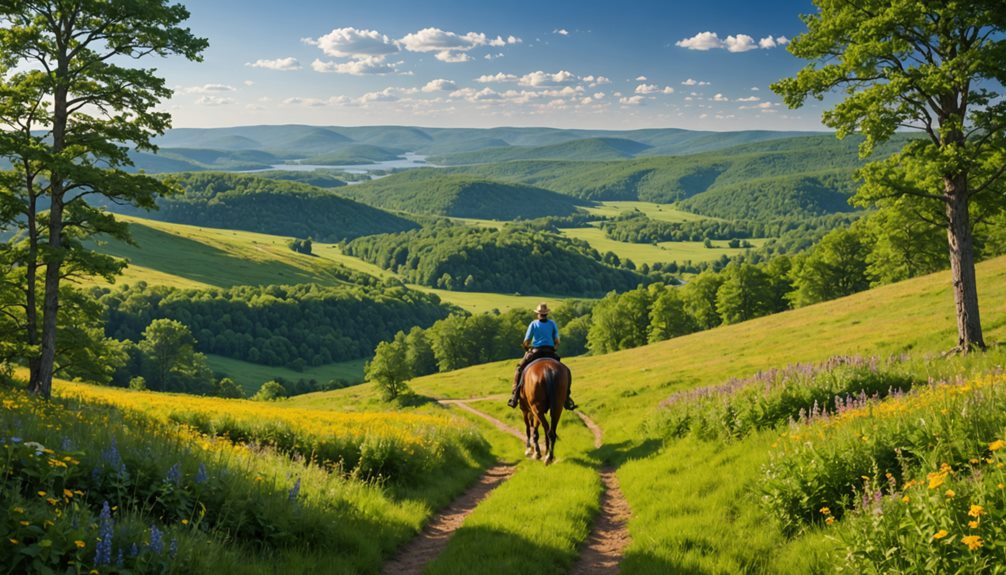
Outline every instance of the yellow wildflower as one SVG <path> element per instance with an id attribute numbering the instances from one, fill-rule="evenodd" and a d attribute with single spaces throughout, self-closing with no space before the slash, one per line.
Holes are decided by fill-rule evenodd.
<path id="1" fill-rule="evenodd" d="M 823 507 L 819 510 L 821 514 L 827 516 L 831 514 L 831 511 L 829 507 Z"/>
<path id="2" fill-rule="evenodd" d="M 968 522 L 968 526 L 973 529 L 977 529 L 979 526 L 979 521 L 975 520 L 973 520 Z"/>
<path id="3" fill-rule="evenodd" d="M 932 538 L 938 540 L 943 538 L 947 536 L 949 534 L 948 533 L 945 529 L 941 529 L 936 533 L 932 536 Z"/>
<path id="4" fill-rule="evenodd" d="M 182 525 L 187 525 L 189 524 L 189 520 L 187 519 L 182 519 L 181 522 Z"/>
<path id="5" fill-rule="evenodd" d="M 11 544 L 15 545 L 19 544 L 19 540 L 18 540 L 14 538 L 10 538 L 8 539 Z"/>
<path id="6" fill-rule="evenodd" d="M 901 502 L 906 504 L 909 503 L 910 499 L 911 498 L 907 495 L 906 495 L 901 498 Z"/>
<path id="7" fill-rule="evenodd" d="M 74 544 L 78 549 L 82 549 L 86 547 L 86 543 L 84 541 L 80 540 L 75 540 Z"/>
<path id="8" fill-rule="evenodd" d="M 951 498 L 955 497 L 956 493 L 951 489 L 948 489 L 945 493 L 945 495 L 947 498 Z"/>
<path id="9" fill-rule="evenodd" d="M 72 498 L 74 495 L 73 491 L 72 491 L 68 489 L 64 489 L 63 491 L 64 497 L 68 498 Z"/>
<path id="10" fill-rule="evenodd" d="M 46 497 L 47 493 L 46 491 L 41 491 L 41 490 L 37 492 L 37 493 L 39 497 Z"/>
<path id="11" fill-rule="evenodd" d="M 22 526 L 29 526 L 30 524 L 30 522 L 25 520 L 19 521 L 19 523 Z"/>
<path id="12" fill-rule="evenodd" d="M 984 510 L 983 506 L 971 504 L 968 515 L 977 518 L 984 514 Z"/>
<path id="13" fill-rule="evenodd" d="M 16 507 L 12 510 L 17 514 L 23 514 L 25 513 L 25 509 L 21 507 Z"/>
<path id="14" fill-rule="evenodd" d="M 1001 449 L 1006 446 L 1006 441 L 999 439 L 989 444 L 988 449 L 991 451 L 997 451 Z"/>
<path id="15" fill-rule="evenodd" d="M 961 542 L 967 546 L 970 551 L 973 551 L 983 546 L 983 541 L 981 537 L 976 535 L 969 535 L 962 538 Z"/>
<path id="16" fill-rule="evenodd" d="M 934 472 L 928 474 L 927 477 L 929 481 L 929 489 L 936 489 L 943 485 L 945 481 L 946 475 L 942 473 Z"/>
<path id="17" fill-rule="evenodd" d="M 827 525 L 831 525 L 835 522 L 835 518 L 832 516 L 828 516 L 825 521 L 825 522 Z"/>

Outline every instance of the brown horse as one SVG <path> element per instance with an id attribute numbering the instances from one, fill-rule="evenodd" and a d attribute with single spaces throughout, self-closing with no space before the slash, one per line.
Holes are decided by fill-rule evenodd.
<path id="1" fill-rule="evenodd" d="M 539 426 L 544 427 L 546 443 L 546 466 L 554 461 L 555 443 L 557 438 L 556 431 L 571 382 L 571 374 L 567 366 L 552 358 L 545 358 L 535 361 L 526 367 L 523 374 L 523 381 L 519 401 L 523 414 L 527 435 L 525 455 L 540 459 L 541 453 L 538 442 L 539 438 Z M 532 425 L 534 429 L 532 445 Z"/>

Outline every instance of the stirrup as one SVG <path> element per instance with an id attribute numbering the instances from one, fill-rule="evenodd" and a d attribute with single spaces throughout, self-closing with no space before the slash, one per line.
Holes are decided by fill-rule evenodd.
<path id="1" fill-rule="evenodd" d="M 518 401 L 516 396 L 510 396 L 512 397 L 508 399 L 507 404 L 509 407 L 514 408 L 518 405 Z"/>

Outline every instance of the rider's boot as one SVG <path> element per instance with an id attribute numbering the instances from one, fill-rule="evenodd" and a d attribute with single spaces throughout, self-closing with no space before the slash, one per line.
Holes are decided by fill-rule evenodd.
<path id="1" fill-rule="evenodd" d="M 564 408 L 571 411 L 577 409 L 577 406 L 570 395 L 567 395 L 566 402 L 565 400 Z"/>
<path id="2" fill-rule="evenodd" d="M 520 370 L 518 369 L 515 374 L 511 397 L 510 398 L 507 403 L 508 407 L 515 408 L 518 404 L 518 384 L 520 377 Z"/>

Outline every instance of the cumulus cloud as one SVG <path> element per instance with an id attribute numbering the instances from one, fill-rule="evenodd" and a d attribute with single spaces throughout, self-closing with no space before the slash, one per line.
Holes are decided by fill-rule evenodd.
<path id="1" fill-rule="evenodd" d="M 463 35 L 433 27 L 429 27 L 409 34 L 398 40 L 398 45 L 411 52 L 425 53 L 434 52 L 438 60 L 446 62 L 464 62 L 472 59 L 465 53 L 480 46 L 489 46 L 498 47 L 515 44 L 522 42 L 520 38 L 510 35 L 505 39 L 500 36 L 489 38 L 483 33 L 469 32 Z"/>
<path id="2" fill-rule="evenodd" d="M 712 98 L 713 101 L 720 102 L 727 102 L 730 100 L 722 94 L 720 93 L 716 93 Z"/>
<path id="3" fill-rule="evenodd" d="M 774 37 L 770 35 L 757 41 L 752 36 L 745 34 L 728 35 L 725 39 L 721 39 L 716 32 L 706 31 L 678 41 L 674 45 L 692 50 L 705 51 L 716 49 L 724 49 L 733 53 L 739 53 L 759 49 L 769 49 L 788 44 L 788 39 L 784 36 Z"/>
<path id="4" fill-rule="evenodd" d="M 427 93 L 434 92 L 451 91 L 456 89 L 456 83 L 453 81 L 445 79 L 435 79 L 430 81 L 422 87 L 422 91 Z"/>
<path id="5" fill-rule="evenodd" d="M 635 95 L 628 97 L 621 97 L 618 102 L 622 105 L 631 106 L 637 106 L 642 104 L 645 98 L 641 95 Z"/>
<path id="6" fill-rule="evenodd" d="M 739 102 L 756 102 L 760 101 L 760 98 L 756 96 L 749 96 L 751 97 L 739 98 L 735 101 Z"/>
<path id="7" fill-rule="evenodd" d="M 205 95 L 196 100 L 196 104 L 206 106 L 220 106 L 229 105 L 235 103 L 234 98 Z"/>
<path id="8" fill-rule="evenodd" d="M 661 88 L 660 86 L 653 84 L 639 84 L 635 89 L 635 94 L 645 94 L 643 95 L 663 93 L 664 94 L 671 94 L 675 91 L 670 87 L 665 87 Z"/>
<path id="9" fill-rule="evenodd" d="M 518 82 L 522 85 L 532 87 L 569 85 L 577 82 L 580 79 L 575 75 L 565 70 L 560 70 L 559 72 L 553 73 L 548 73 L 541 71 L 536 71 L 522 76 Z"/>
<path id="10" fill-rule="evenodd" d="M 688 78 L 687 80 L 681 82 L 682 85 L 689 86 L 706 86 L 710 85 L 710 82 L 704 81 L 699 81 L 692 78 Z"/>
<path id="11" fill-rule="evenodd" d="M 760 88 L 756 86 L 755 86 L 751 88 L 751 91 L 760 91 Z"/>
<path id="12" fill-rule="evenodd" d="M 389 63 L 385 61 L 383 57 L 374 57 L 343 62 L 323 61 L 317 58 L 312 62 L 311 66 L 314 71 L 321 73 L 337 73 L 355 75 L 382 74 L 392 73 L 396 71 L 396 63 Z"/>
<path id="13" fill-rule="evenodd" d="M 203 84 L 205 85 L 188 87 L 183 89 L 184 93 L 197 94 L 210 94 L 219 93 L 234 92 L 237 90 L 233 86 L 222 84 Z"/>
<path id="14" fill-rule="evenodd" d="M 643 75 L 639 75 L 635 80 L 640 82 L 644 82 L 648 80 L 647 76 Z"/>
<path id="15" fill-rule="evenodd" d="M 285 58 L 271 59 L 260 59 L 253 62 L 249 62 L 244 65 L 249 67 L 267 69 L 277 71 L 296 71 L 302 68 L 300 63 L 296 58 L 290 57 Z"/>
<path id="16" fill-rule="evenodd" d="M 589 75 L 582 78 L 583 81 L 587 83 L 589 87 L 593 88 L 599 86 L 612 83 L 608 77 L 598 75 L 598 76 Z"/>
<path id="17" fill-rule="evenodd" d="M 463 99 L 472 102 L 477 102 L 491 100 L 500 100 L 503 96 L 491 88 L 487 87 L 481 90 L 477 90 L 473 88 L 467 87 L 450 93 L 449 97 L 453 99 Z"/>
<path id="18" fill-rule="evenodd" d="M 563 36 L 567 36 L 569 35 L 569 31 L 563 28 L 553 29 L 553 34 L 557 34 Z"/>
<path id="19" fill-rule="evenodd" d="M 389 38 L 375 30 L 348 27 L 334 29 L 327 34 L 315 39 L 304 39 L 305 43 L 319 47 L 326 55 L 333 57 L 359 59 L 382 58 L 399 51 L 399 47 Z"/>
<path id="20" fill-rule="evenodd" d="M 373 102 L 393 102 L 400 99 L 399 92 L 397 89 L 389 87 L 379 91 L 365 93 L 358 100 L 361 104 L 365 104 Z"/>
<path id="21" fill-rule="evenodd" d="M 758 110 L 764 112 L 776 112 L 772 108 L 778 105 L 771 102 L 763 102 L 747 106 L 740 106 L 739 109 L 744 110 Z"/>
<path id="22" fill-rule="evenodd" d="M 481 83 L 496 83 L 515 82 L 519 80 L 518 76 L 511 74 L 505 74 L 501 72 L 494 75 L 483 75 L 475 79 L 475 81 Z"/>

